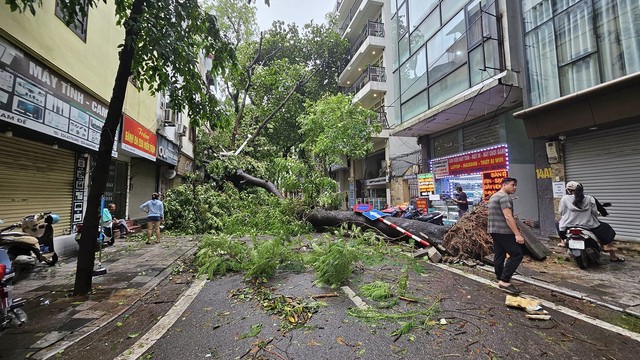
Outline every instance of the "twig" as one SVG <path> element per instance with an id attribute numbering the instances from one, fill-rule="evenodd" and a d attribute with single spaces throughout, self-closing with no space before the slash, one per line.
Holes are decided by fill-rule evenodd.
<path id="1" fill-rule="evenodd" d="M 312 295 L 311 298 L 316 299 L 322 298 L 337 297 L 340 295 L 336 293 L 325 293 L 327 294 L 322 294 Z"/>
<path id="2" fill-rule="evenodd" d="M 409 302 L 419 303 L 420 302 L 419 300 L 406 297 L 402 296 L 398 296 L 399 299 L 402 300 Z"/>

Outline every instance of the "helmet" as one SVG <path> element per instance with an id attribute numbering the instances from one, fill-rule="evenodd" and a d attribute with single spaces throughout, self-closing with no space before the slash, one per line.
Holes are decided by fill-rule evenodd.
<path id="1" fill-rule="evenodd" d="M 573 181 L 571 181 L 566 184 L 566 190 L 572 190 L 572 191 L 576 190 L 577 187 L 582 187 L 582 186 L 579 182 Z"/>

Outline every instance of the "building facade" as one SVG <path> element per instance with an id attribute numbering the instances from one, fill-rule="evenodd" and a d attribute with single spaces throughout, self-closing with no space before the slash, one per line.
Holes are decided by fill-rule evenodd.
<path id="1" fill-rule="evenodd" d="M 636 225 L 638 217 L 633 194 L 640 192 L 640 185 L 637 180 L 640 176 L 640 142 L 636 141 L 640 133 L 640 26 L 640 2 L 632 0 L 567 0 L 561 1 L 539 0 L 520 0 L 524 41 L 525 67 L 524 109 L 514 115 L 524 121 L 527 135 L 534 140 L 538 192 L 541 209 L 541 226 L 548 234 L 554 231 L 554 213 L 565 181 L 578 181 L 584 185 L 586 193 L 596 196 L 602 202 L 611 202 L 610 217 L 604 219 L 614 227 L 620 239 L 640 241 L 640 230 Z"/>
<path id="2" fill-rule="evenodd" d="M 538 220 L 538 216 L 533 144 L 526 136 L 523 125 L 511 115 L 522 107 L 522 39 L 519 5 L 511 1 L 453 0 L 392 0 L 388 8 L 390 12 L 390 33 L 392 48 L 392 95 L 388 100 L 396 122 L 392 135 L 416 137 L 421 147 L 422 173 L 433 174 L 434 185 L 420 194 L 424 198 L 432 194 L 428 206 L 444 212 L 449 223 L 457 221 L 457 209 L 450 200 L 455 194 L 455 186 L 461 186 L 473 204 L 483 201 L 494 191 L 502 178 L 506 176 L 518 178 L 519 182 L 517 198 L 515 202 L 516 214 L 520 219 Z"/>
<path id="3" fill-rule="evenodd" d="M 354 95 L 354 103 L 376 112 L 377 116 L 372 120 L 380 123 L 384 129 L 372 139 L 374 143 L 374 152 L 362 160 L 345 159 L 345 163 L 333 167 L 333 174 L 345 196 L 345 206 L 351 206 L 359 202 L 368 202 L 379 208 L 392 204 L 407 202 L 416 197 L 417 191 L 415 173 L 419 167 L 420 150 L 415 138 L 408 137 L 392 136 L 390 131 L 396 122 L 388 100 L 391 94 L 391 60 L 393 56 L 389 33 L 390 12 L 384 10 L 389 6 L 388 0 L 341 0 L 336 3 L 336 11 L 338 31 L 350 43 L 350 51 L 342 72 L 339 77 L 339 85 L 348 93 Z"/>
<path id="4" fill-rule="evenodd" d="M 62 21 L 57 1 L 46 1 L 35 14 L 11 12 L 8 5 L 0 5 L 0 130 L 0 217 L 12 223 L 26 215 L 49 210 L 60 215 L 62 221 L 55 226 L 56 236 L 73 233 L 75 224 L 82 221 L 85 210 L 90 176 L 92 171 L 119 61 L 118 48 L 124 38 L 124 28 L 116 26 L 115 4 L 109 3 L 89 8 L 87 16 L 68 26 Z M 151 193 L 174 185 L 168 182 L 177 175 L 182 159 L 181 141 L 188 133 L 182 124 L 165 122 L 165 113 L 160 114 L 158 98 L 128 83 L 123 114 L 114 145 L 105 198 L 117 204 L 116 217 L 121 218 L 135 218 L 144 216 L 137 210 L 139 204 L 150 198 Z M 190 167 L 182 165 L 182 174 Z"/>

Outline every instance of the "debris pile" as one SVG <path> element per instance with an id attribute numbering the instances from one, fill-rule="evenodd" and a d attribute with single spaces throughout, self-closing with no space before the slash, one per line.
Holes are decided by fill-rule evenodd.
<path id="1" fill-rule="evenodd" d="M 505 300 L 505 304 L 510 307 L 519 308 L 523 309 L 527 312 L 526 318 L 532 320 L 550 320 L 551 317 L 548 312 L 541 307 L 541 301 L 537 299 L 526 298 L 524 297 L 507 295 Z"/>
<path id="2" fill-rule="evenodd" d="M 467 262 L 476 260 L 480 261 L 483 257 L 492 253 L 493 240 L 487 232 L 488 212 L 488 208 L 484 205 L 476 205 L 472 211 L 467 213 L 455 223 L 444 236 L 443 246 L 451 256 L 444 256 L 443 262 Z"/>

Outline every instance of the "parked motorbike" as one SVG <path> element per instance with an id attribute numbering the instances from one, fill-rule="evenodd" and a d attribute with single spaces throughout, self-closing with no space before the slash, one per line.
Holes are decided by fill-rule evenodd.
<path id="1" fill-rule="evenodd" d="M 440 212 L 436 211 L 424 214 L 418 209 L 412 208 L 414 209 L 408 209 L 406 213 L 401 217 L 430 223 L 438 225 L 444 225 L 443 219 L 444 215 Z"/>
<path id="2" fill-rule="evenodd" d="M 47 212 L 25 216 L 21 221 L 0 229 L 0 249 L 3 249 L 9 257 L 11 264 L 11 268 L 14 272 L 35 267 L 38 262 L 43 262 L 51 266 L 55 265 L 58 261 L 58 257 L 54 249 L 53 238 L 53 225 L 59 221 L 58 215 Z"/>
<path id="3" fill-rule="evenodd" d="M 594 266 L 601 264 L 600 257 L 602 250 L 600 243 L 595 234 L 588 229 L 581 227 L 570 227 L 565 230 L 566 238 L 565 245 L 568 249 L 569 254 L 573 257 L 580 269 L 585 269 L 593 265 Z M 605 208 L 611 206 L 611 203 L 605 203 L 601 204 L 596 200 L 599 212 L 602 217 L 609 215 Z"/>
<path id="4" fill-rule="evenodd" d="M 13 295 L 12 280 L 15 276 L 11 265 L 11 261 L 6 249 L 0 247 L 0 332 L 7 328 L 21 327 L 27 322 L 27 315 L 21 308 L 24 304 L 26 300 L 19 298 L 14 300 Z M 0 224 L 3 222 L 0 218 Z"/>

